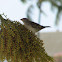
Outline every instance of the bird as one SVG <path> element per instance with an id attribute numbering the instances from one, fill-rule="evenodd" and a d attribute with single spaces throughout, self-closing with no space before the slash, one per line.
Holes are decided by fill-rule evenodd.
<path id="1" fill-rule="evenodd" d="M 34 33 L 35 33 L 45 28 L 49 27 L 51 26 L 44 26 L 34 22 L 29 20 L 28 18 L 21 18 L 23 19 L 19 19 L 24 23 L 25 28 L 26 28 Z"/>

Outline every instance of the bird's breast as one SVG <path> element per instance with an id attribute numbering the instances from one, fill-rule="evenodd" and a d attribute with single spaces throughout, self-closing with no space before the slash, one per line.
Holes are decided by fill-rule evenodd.
<path id="1" fill-rule="evenodd" d="M 24 24 L 26 28 L 34 33 L 36 32 L 36 29 L 34 28 L 30 25 Z"/>

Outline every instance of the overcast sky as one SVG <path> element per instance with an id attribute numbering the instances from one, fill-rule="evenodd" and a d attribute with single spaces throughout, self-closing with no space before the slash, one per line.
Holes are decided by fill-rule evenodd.
<path id="1" fill-rule="evenodd" d="M 17 20 L 17 21 L 20 21 L 21 18 L 25 18 L 26 16 L 25 14 L 26 14 L 26 11 L 30 4 L 30 2 L 28 4 L 24 4 L 22 2 L 20 2 L 20 0 L 0 0 L 0 14 L 4 13 L 5 15 L 7 15 L 8 18 L 12 20 Z M 43 14 L 41 15 L 42 17 L 41 17 L 41 23 L 40 23 L 41 25 L 45 25 L 45 26 L 48 25 L 48 26 L 51 26 L 51 28 L 46 28 L 46 29 L 41 30 L 40 32 L 51 32 L 51 31 L 56 31 L 57 28 L 56 29 L 54 23 L 55 22 L 55 16 L 57 11 L 56 9 L 53 13 L 50 8 L 50 4 L 47 2 L 47 3 L 44 3 L 42 5 L 44 5 L 42 6 L 42 10 L 45 12 L 46 15 Z M 35 9 L 34 9 L 34 14 L 36 15 L 32 16 L 33 17 L 33 20 L 34 22 L 38 23 L 38 9 L 35 7 Z M 62 26 L 61 22 L 60 22 L 60 25 L 58 27 L 59 30 L 62 30 L 60 26 Z M 32 4 L 35 4 L 34 0 Z M 47 4 L 45 5 L 45 4 Z M 46 15 L 48 15 L 46 16 Z M 36 5 L 35 5 L 36 6 Z"/>

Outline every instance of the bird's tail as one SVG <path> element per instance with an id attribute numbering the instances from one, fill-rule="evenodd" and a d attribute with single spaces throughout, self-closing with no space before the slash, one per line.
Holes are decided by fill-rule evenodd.
<path id="1" fill-rule="evenodd" d="M 49 26 L 43 26 L 46 28 L 47 27 L 51 27 Z"/>
<path id="2" fill-rule="evenodd" d="M 41 26 L 41 29 L 47 28 L 51 26 Z"/>

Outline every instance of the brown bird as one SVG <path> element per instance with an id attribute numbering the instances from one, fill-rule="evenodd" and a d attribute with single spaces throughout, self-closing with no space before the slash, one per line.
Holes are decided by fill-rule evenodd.
<path id="1" fill-rule="evenodd" d="M 37 23 L 33 22 L 26 18 L 23 18 L 19 20 L 23 21 L 24 25 L 26 28 L 34 33 L 35 33 L 41 30 L 42 29 L 49 27 L 51 26 L 44 26 L 40 25 Z"/>

